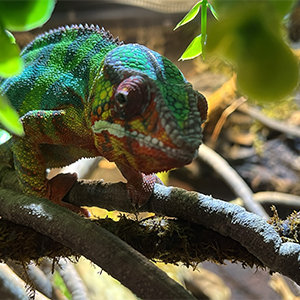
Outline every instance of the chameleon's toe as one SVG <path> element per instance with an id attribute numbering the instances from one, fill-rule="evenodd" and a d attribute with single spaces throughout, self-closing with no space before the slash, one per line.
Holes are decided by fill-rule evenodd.
<path id="1" fill-rule="evenodd" d="M 66 174 L 59 174 L 54 177 L 48 181 L 48 187 L 50 191 L 50 195 L 49 198 L 52 202 L 57 204 L 85 217 L 91 217 L 90 213 L 87 209 L 79 207 L 63 201 L 62 200 L 70 190 L 77 181 L 78 178 L 76 173 L 68 173 Z"/>
<path id="2" fill-rule="evenodd" d="M 146 175 L 142 173 L 141 172 L 142 177 L 142 181 L 128 181 L 127 186 L 127 188 L 128 192 L 133 204 L 139 206 L 137 207 L 141 207 L 147 203 L 153 192 L 154 187 L 155 183 L 163 184 L 159 178 L 154 174 Z"/>
<path id="3" fill-rule="evenodd" d="M 127 186 L 128 194 L 131 200 L 133 205 L 136 206 L 141 207 L 147 203 L 152 193 L 152 192 L 139 191 L 137 190 L 133 187 L 127 184 Z"/>
<path id="4" fill-rule="evenodd" d="M 155 183 L 163 184 L 159 178 L 155 174 L 151 174 L 147 175 L 125 165 L 117 163 L 117 166 L 123 175 L 127 180 L 127 185 L 126 185 L 129 197 L 130 197 L 133 204 L 140 207 L 146 204 L 152 194 L 154 187 Z"/>

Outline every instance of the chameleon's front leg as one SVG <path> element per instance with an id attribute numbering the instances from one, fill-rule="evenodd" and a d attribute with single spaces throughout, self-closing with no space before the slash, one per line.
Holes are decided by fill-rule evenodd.
<path id="1" fill-rule="evenodd" d="M 121 172 L 123 176 L 127 179 L 127 185 L 126 185 L 128 192 L 133 204 L 137 205 L 140 207 L 144 205 L 149 199 L 153 191 L 155 183 L 163 184 L 161 180 L 155 174 L 151 174 L 147 175 L 122 164 L 116 163 L 117 167 Z"/>
<path id="2" fill-rule="evenodd" d="M 46 162 L 40 147 L 40 143 L 50 143 L 50 136 L 45 137 L 45 133 L 49 128 L 50 124 L 53 123 L 53 118 L 58 115 L 51 112 L 40 112 L 32 111 L 21 118 L 24 127 L 25 135 L 24 137 L 14 137 L 14 140 L 12 148 L 14 157 L 14 163 L 21 189 L 27 194 L 49 199 L 51 201 L 78 213 L 88 216 L 89 214 L 87 210 L 83 209 L 62 201 L 64 197 L 75 183 L 77 179 L 77 174 L 59 174 L 50 180 L 46 179 Z"/>
<path id="3" fill-rule="evenodd" d="M 39 145 L 32 143 L 24 138 L 17 138 L 13 146 L 15 166 L 21 188 L 26 194 L 49 199 L 53 202 L 85 216 L 90 216 L 87 210 L 62 201 L 64 197 L 70 190 L 77 180 L 77 174 L 59 174 L 49 180 L 46 177 L 46 169 L 44 159 L 40 150 L 39 149 Z"/>

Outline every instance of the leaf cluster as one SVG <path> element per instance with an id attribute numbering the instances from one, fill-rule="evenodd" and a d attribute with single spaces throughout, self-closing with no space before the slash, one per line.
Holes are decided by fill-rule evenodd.
<path id="1" fill-rule="evenodd" d="M 201 1 L 196 4 L 185 17 L 176 27 L 183 25 L 195 18 L 199 11 L 201 3 L 201 34 L 194 39 L 183 54 L 181 59 L 187 59 L 196 57 L 205 51 L 209 54 L 216 54 L 229 61 L 235 66 L 237 73 L 237 87 L 240 92 L 255 100 L 260 102 L 277 101 L 286 97 L 294 91 L 298 84 L 299 78 L 298 61 L 286 43 L 285 38 L 285 31 L 283 27 L 283 19 L 293 6 L 295 0 L 277 1 L 273 0 L 259 1 L 244 0 L 238 1 L 212 1 L 214 8 L 205 1 Z M 203 12 L 209 7 L 213 15 L 217 18 L 216 11 L 218 12 L 218 21 L 213 21 L 208 28 L 206 37 L 206 14 Z"/>
<path id="2" fill-rule="evenodd" d="M 184 52 L 180 58 L 180 60 L 185 60 L 194 58 L 200 55 L 204 58 L 205 57 L 204 53 L 204 49 L 206 42 L 206 31 L 207 13 L 207 9 L 209 9 L 215 18 L 218 19 L 218 16 L 212 5 L 206 0 L 202 0 L 197 2 L 181 21 L 177 24 L 174 30 L 188 23 L 194 19 L 200 11 L 200 7 L 202 6 L 201 11 L 201 34 L 195 37 Z"/>

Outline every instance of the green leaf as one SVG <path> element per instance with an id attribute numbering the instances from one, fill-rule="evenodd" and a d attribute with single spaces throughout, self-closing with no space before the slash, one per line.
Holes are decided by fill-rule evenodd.
<path id="1" fill-rule="evenodd" d="M 0 62 L 0 77 L 9 77 L 17 75 L 22 71 L 23 66 L 23 62 L 17 55 L 16 57 L 12 57 L 7 60 L 4 62 Z M 1 49 L 0 52 L 0 56 L 1 56 L 3 51 Z"/>
<path id="2" fill-rule="evenodd" d="M 192 8 L 186 15 L 176 26 L 173 30 L 175 30 L 181 26 L 184 25 L 194 19 L 198 13 L 200 9 L 201 4 L 202 6 L 203 1 L 200 1 L 196 3 Z"/>
<path id="3" fill-rule="evenodd" d="M 16 42 L 15 38 L 12 33 L 6 30 L 5 31 L 5 32 L 9 38 L 9 39 L 12 44 L 16 44 Z"/>
<path id="4" fill-rule="evenodd" d="M 18 135 L 22 135 L 24 134 L 23 127 L 19 119 L 19 117 L 17 113 L 11 106 L 9 102 L 6 97 L 2 96 L 0 96 L 0 121 L 8 131 L 14 134 Z"/>
<path id="5" fill-rule="evenodd" d="M 290 12 L 292 7 L 298 1 L 294 0 L 267 0 L 261 1 L 239 0 L 228 0 L 224 1 L 216 0 L 212 0 L 212 3 L 219 13 L 221 17 L 226 17 L 226 15 L 234 10 L 238 11 L 239 8 L 243 9 L 249 6 L 249 7 L 254 6 L 258 8 L 261 6 L 265 11 L 265 15 L 276 13 L 278 17 L 283 18 L 286 14 Z"/>
<path id="6" fill-rule="evenodd" d="M 296 59 L 286 44 L 282 36 L 280 24 L 280 20 L 276 11 L 271 10 L 266 15 L 265 2 L 250 2 L 245 6 L 238 6 L 238 10 L 236 9 L 226 13 L 226 17 L 222 15 L 221 21 L 213 23 L 209 28 L 207 45 L 206 49 L 208 53 L 216 53 L 221 56 L 230 61 L 236 66 L 237 74 L 237 87 L 240 92 L 251 98 L 261 102 L 276 101 L 283 99 L 293 92 L 297 86 L 299 78 L 298 64 Z"/>
<path id="7" fill-rule="evenodd" d="M 273 5 L 274 8 L 280 17 L 282 18 L 291 11 L 292 7 L 295 5 L 296 1 L 294 0 L 288 0 L 282 1 L 274 0 L 270 0 L 270 4 Z"/>
<path id="8" fill-rule="evenodd" d="M 27 31 L 40 26 L 44 24 L 50 17 L 55 5 L 55 0 L 21 0 L 17 1 L 5 0 L 0 0 L 0 18 L 4 26 L 8 29 L 12 31 Z"/>
<path id="9" fill-rule="evenodd" d="M 217 13 L 213 7 L 210 3 L 207 3 L 207 5 L 211 12 L 215 18 L 215 19 L 219 20 L 219 17 Z"/>
<path id="10" fill-rule="evenodd" d="M 72 299 L 72 296 L 69 291 L 65 284 L 64 280 L 63 279 L 57 271 L 55 271 L 53 275 L 53 280 L 55 287 L 59 289 L 64 296 L 68 299 Z"/>
<path id="11" fill-rule="evenodd" d="M 4 29 L 0 23 L 0 46 L 1 44 L 0 51 L 0 76 L 3 77 L 7 77 L 14 76 L 20 73 L 23 67 L 23 63 L 20 57 L 19 56 L 19 50 L 18 46 L 14 43 L 11 42 L 11 38 L 7 35 L 7 33 Z"/>
<path id="12" fill-rule="evenodd" d="M 201 35 L 197 35 L 192 41 L 182 55 L 179 60 L 185 60 L 194 58 L 198 56 L 202 53 L 202 37 Z"/>
<path id="13" fill-rule="evenodd" d="M 272 32 L 262 29 L 256 32 L 256 35 L 249 40 L 246 47 L 237 61 L 237 88 L 248 96 L 260 102 L 277 101 L 283 99 L 295 90 L 299 81 L 299 76 L 298 63 L 296 58 L 283 40 L 276 36 Z"/>

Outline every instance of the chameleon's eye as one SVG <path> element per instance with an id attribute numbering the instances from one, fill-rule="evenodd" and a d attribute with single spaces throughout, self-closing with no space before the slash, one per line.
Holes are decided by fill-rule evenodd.
<path id="1" fill-rule="evenodd" d="M 127 78 L 121 82 L 117 88 L 115 95 L 115 103 L 114 107 L 115 111 L 119 118 L 124 119 L 128 119 L 142 114 L 145 110 L 149 103 L 150 97 L 150 90 L 148 85 L 146 84 L 144 79 L 140 76 L 132 76 Z"/>
<path id="2" fill-rule="evenodd" d="M 116 95 L 116 99 L 120 105 L 125 105 L 127 101 L 127 95 L 121 92 L 117 94 Z"/>

